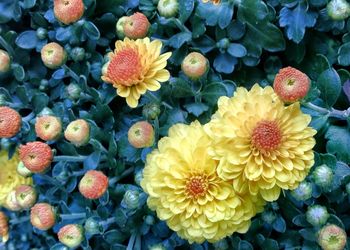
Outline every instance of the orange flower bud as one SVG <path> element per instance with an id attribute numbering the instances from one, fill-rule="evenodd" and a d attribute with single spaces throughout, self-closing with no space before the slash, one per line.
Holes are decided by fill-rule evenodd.
<path id="1" fill-rule="evenodd" d="M 21 117 L 17 111 L 11 108 L 7 107 L 3 106 L 5 107 L 0 107 L 0 138 L 10 138 L 16 135 L 19 131 L 21 127 L 22 123 Z"/>
<path id="2" fill-rule="evenodd" d="M 64 133 L 65 138 L 77 147 L 86 145 L 89 141 L 90 137 L 90 126 L 87 121 L 86 121 L 82 119 L 77 119 L 79 120 L 72 121 L 67 127 Z"/>
<path id="3" fill-rule="evenodd" d="M 79 186 L 79 190 L 80 192 L 85 198 L 90 199 L 97 199 L 101 197 L 106 191 L 108 187 L 108 177 L 105 175 L 100 171 L 92 170 L 88 170 L 80 181 Z"/>
<path id="4" fill-rule="evenodd" d="M 124 32 L 125 36 L 131 39 L 138 39 L 146 37 L 150 26 L 150 24 L 147 18 L 144 14 L 138 12 L 130 16 L 125 20 L 124 27 Z"/>
<path id="5" fill-rule="evenodd" d="M 154 143 L 155 138 L 154 137 L 154 130 L 151 124 L 145 121 L 140 121 L 131 126 L 128 132 L 128 140 L 131 145 L 136 148 L 144 148 L 152 146 Z"/>
<path id="6" fill-rule="evenodd" d="M 83 231 L 83 227 L 81 225 L 75 224 L 68 224 L 60 229 L 58 233 L 58 237 L 59 241 L 68 247 L 73 248 L 78 247 L 84 239 Z"/>
<path id="7" fill-rule="evenodd" d="M 83 0 L 54 0 L 54 13 L 57 20 L 67 25 L 73 23 L 77 21 L 83 16 L 84 12 L 84 5 Z"/>
<path id="8" fill-rule="evenodd" d="M 5 73 L 9 71 L 10 67 L 11 60 L 8 53 L 5 51 L 0 49 L 0 73 Z"/>
<path id="9" fill-rule="evenodd" d="M 51 69 L 56 69 L 63 65 L 66 62 L 67 58 L 67 54 L 63 47 L 57 43 L 54 42 L 46 44 L 42 49 L 41 52 L 41 58 L 45 66 Z"/>
<path id="10" fill-rule="evenodd" d="M 6 198 L 5 202 L 4 207 L 11 211 L 19 211 L 23 208 L 18 204 L 16 197 L 16 192 L 15 190 L 11 190 L 13 191 L 9 192 Z"/>
<path id="11" fill-rule="evenodd" d="M 8 218 L 4 212 L 0 211 L 0 237 L 2 238 L 2 242 L 7 242 L 9 238 L 9 233 Z"/>
<path id="12" fill-rule="evenodd" d="M 285 67 L 287 68 L 282 68 L 276 76 L 274 82 L 273 86 L 276 93 L 281 99 L 283 101 L 289 103 L 298 101 L 306 96 L 309 90 L 310 86 L 310 80 L 307 75 L 300 71 L 294 68 L 290 67 Z"/>
<path id="13" fill-rule="evenodd" d="M 36 121 L 35 125 L 35 129 L 37 136 L 43 140 L 48 141 L 57 139 L 61 134 L 62 130 L 62 124 L 60 118 L 53 116 L 43 116 L 37 118 Z"/>
<path id="14" fill-rule="evenodd" d="M 25 145 L 21 145 L 19 149 L 20 160 L 21 160 L 27 169 L 34 173 L 40 173 L 45 171 L 50 165 L 53 159 L 53 154 L 50 147 L 46 144 L 42 142 L 30 142 Z"/>
<path id="15" fill-rule="evenodd" d="M 208 61 L 206 57 L 205 57 L 201 54 L 197 52 L 193 52 L 189 54 L 184 58 L 184 59 L 181 66 L 183 71 L 185 75 L 194 80 L 195 80 L 203 76 L 207 71 L 209 67 L 208 66 Z"/>
<path id="16" fill-rule="evenodd" d="M 37 203 L 36 205 L 31 208 L 30 219 L 32 225 L 37 228 L 41 230 L 47 230 L 51 228 L 55 225 L 56 221 L 56 212 L 54 207 L 47 203 Z"/>
<path id="17" fill-rule="evenodd" d="M 15 189 L 16 195 L 16 199 L 21 208 L 26 209 L 32 207 L 35 203 L 37 199 L 37 193 L 35 189 L 31 186 L 27 185 L 20 185 Z"/>

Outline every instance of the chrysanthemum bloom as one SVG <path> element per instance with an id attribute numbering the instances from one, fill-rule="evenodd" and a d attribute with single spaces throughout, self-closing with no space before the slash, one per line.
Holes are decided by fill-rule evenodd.
<path id="1" fill-rule="evenodd" d="M 8 218 L 4 212 L 0 211 L 0 236 L 2 240 L 2 242 L 7 242 L 9 238 L 9 231 Z"/>
<path id="2" fill-rule="evenodd" d="M 79 186 L 79 190 L 80 192 L 85 198 L 90 199 L 97 199 L 101 197 L 106 191 L 108 187 L 108 178 L 103 172 L 94 170 L 88 170 L 80 181 Z"/>
<path id="3" fill-rule="evenodd" d="M 22 121 L 21 117 L 17 111 L 11 108 L 3 106 L 4 107 L 0 107 L 0 138 L 10 138 L 14 136 L 20 131 L 22 123 Z"/>
<path id="4" fill-rule="evenodd" d="M 332 224 L 330 224 L 325 226 L 319 231 L 318 236 L 318 243 L 321 247 L 324 250 L 343 250 L 346 244 L 347 240 L 347 235 L 345 231 L 341 228 L 336 225 Z"/>
<path id="5" fill-rule="evenodd" d="M 50 166 L 53 159 L 53 154 L 51 149 L 50 146 L 42 142 L 37 141 L 35 142 L 30 142 L 25 145 L 21 145 L 19 149 L 20 158 L 23 163 L 27 169 L 34 173 L 39 173 L 43 172 Z"/>
<path id="6" fill-rule="evenodd" d="M 77 120 L 70 122 L 66 129 L 64 133 L 65 138 L 73 144 L 78 147 L 86 145 L 89 142 L 90 138 L 90 126 L 88 122 L 82 119 L 77 119 Z"/>
<path id="7" fill-rule="evenodd" d="M 84 230 L 82 226 L 77 224 L 68 224 L 60 229 L 58 233 L 58 238 L 60 242 L 68 247 L 73 248 L 79 246 L 84 239 Z"/>
<path id="8" fill-rule="evenodd" d="M 9 54 L 5 51 L 0 49 L 0 73 L 5 73 L 9 71 L 10 67 L 11 60 Z"/>
<path id="9" fill-rule="evenodd" d="M 63 23 L 67 25 L 73 23 L 77 21 L 83 16 L 84 12 L 84 5 L 83 0 L 54 0 L 54 14 L 57 19 L 58 20 Z"/>
<path id="10" fill-rule="evenodd" d="M 250 220 L 256 213 L 262 209 L 263 201 L 249 195 L 238 196 L 232 187 L 231 182 L 225 181 L 217 175 L 217 169 L 219 162 L 213 159 L 207 152 L 212 140 L 207 136 L 199 123 L 193 123 L 189 125 L 178 124 L 169 129 L 169 136 L 161 139 L 158 144 L 159 148 L 148 155 L 141 185 L 145 192 L 149 194 L 148 203 L 149 208 L 155 211 L 160 219 L 166 221 L 169 227 L 181 237 L 187 239 L 190 243 L 195 242 L 200 243 L 204 241 L 215 242 L 235 232 L 245 233 L 250 225 Z"/>
<path id="11" fill-rule="evenodd" d="M 37 228 L 41 230 L 47 230 L 51 228 L 55 225 L 56 221 L 56 209 L 49 204 L 47 203 L 37 203 L 31 208 L 30 219 L 32 225 Z"/>
<path id="12" fill-rule="evenodd" d="M 37 199 L 37 193 L 35 189 L 32 186 L 28 185 L 21 185 L 17 187 L 16 186 L 15 192 L 16 190 L 16 199 L 21 208 L 26 209 L 31 208 L 35 203 Z"/>
<path id="13" fill-rule="evenodd" d="M 43 117 L 38 117 L 36 118 L 35 129 L 37 136 L 43 140 L 48 141 L 57 139 L 61 134 L 62 132 L 62 123 L 60 119 L 60 118 L 53 116 L 41 116 Z"/>
<path id="14" fill-rule="evenodd" d="M 0 184 L 0 206 L 4 205 L 4 204 L 9 193 L 13 190 L 18 186 L 24 184 L 31 185 L 32 183 L 32 178 L 27 178 L 23 177 L 17 173 L 16 169 L 19 162 L 19 159 L 17 154 L 16 154 L 10 159 L 8 159 L 8 152 L 7 152 L 3 150 L 1 151 L 0 152 Z"/>
<path id="15" fill-rule="evenodd" d="M 190 78 L 195 80 L 201 77 L 207 72 L 208 68 L 208 61 L 206 57 L 205 57 L 201 54 L 197 52 L 192 52 L 186 56 L 183 61 L 181 65 L 184 74 Z"/>
<path id="16" fill-rule="evenodd" d="M 125 36 L 131 39 L 136 39 L 145 38 L 147 35 L 150 25 L 150 24 L 146 16 L 142 13 L 137 12 L 126 19 L 123 26 Z"/>
<path id="17" fill-rule="evenodd" d="M 149 38 L 145 38 L 140 40 L 135 41 L 125 38 L 124 41 L 117 41 L 115 44 L 116 48 L 114 53 L 109 53 L 110 60 L 108 64 L 107 72 L 102 76 L 102 80 L 112 84 L 117 90 L 117 94 L 122 97 L 125 97 L 128 105 L 133 108 L 137 107 L 140 96 L 148 90 L 155 91 L 160 88 L 160 82 L 165 82 L 169 80 L 170 74 L 165 68 L 167 64 L 167 59 L 171 57 L 171 52 L 160 55 L 162 45 L 161 41 L 157 40 L 150 42 Z"/>
<path id="18" fill-rule="evenodd" d="M 152 146 L 154 143 L 155 138 L 154 135 L 154 130 L 151 124 L 145 121 L 140 121 L 132 125 L 128 131 L 128 140 L 131 145 L 136 148 L 144 148 Z"/>
<path id="19" fill-rule="evenodd" d="M 218 172 L 220 177 L 231 182 L 235 190 L 242 194 L 249 192 L 253 195 L 260 193 L 266 201 L 273 201 L 278 199 L 281 189 L 295 189 L 306 176 L 314 163 L 314 154 L 312 150 L 315 144 L 314 136 L 317 132 L 308 126 L 311 120 L 310 116 L 302 113 L 298 102 L 286 107 L 282 101 L 278 98 L 271 87 L 262 88 L 257 84 L 248 92 L 245 88 L 239 87 L 232 98 L 221 97 L 218 102 L 218 111 L 213 116 L 212 121 L 204 127 L 214 141 L 214 145 L 211 154 L 220 161 Z"/>
<path id="20" fill-rule="evenodd" d="M 282 68 L 276 76 L 274 82 L 273 86 L 276 93 L 283 101 L 289 103 L 297 101 L 305 97 L 309 91 L 310 85 L 310 80 L 307 75 L 300 71 L 294 68 L 290 67 L 285 67 L 287 68 Z"/>
<path id="21" fill-rule="evenodd" d="M 66 62 L 67 58 L 67 54 L 63 47 L 57 43 L 53 42 L 52 42 L 48 44 L 47 44 L 42 48 L 41 53 L 41 58 L 45 66 L 51 69 L 56 69 L 63 65 Z"/>
<path id="22" fill-rule="evenodd" d="M 174 17 L 177 15 L 179 7 L 179 3 L 178 0 L 161 0 L 158 2 L 157 9 L 160 15 L 167 18 Z"/>

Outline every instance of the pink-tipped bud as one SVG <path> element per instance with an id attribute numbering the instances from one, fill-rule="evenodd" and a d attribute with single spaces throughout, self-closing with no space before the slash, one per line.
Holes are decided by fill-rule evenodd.
<path id="1" fill-rule="evenodd" d="M 125 22 L 127 21 L 129 17 L 128 16 L 124 16 L 120 18 L 119 18 L 116 25 L 116 31 L 119 39 L 123 39 L 125 38 L 124 27 Z"/>
<path id="2" fill-rule="evenodd" d="M 80 181 L 79 186 L 79 190 L 80 192 L 85 198 L 90 199 L 97 199 L 101 197 L 106 191 L 108 187 L 108 177 L 105 175 L 100 171 L 92 170 L 88 170 Z"/>
<path id="3" fill-rule="evenodd" d="M 37 193 L 35 189 L 31 186 L 27 185 L 20 185 L 15 189 L 16 193 L 16 199 L 21 208 L 26 209 L 31 208 L 35 203 L 37 199 Z"/>
<path id="4" fill-rule="evenodd" d="M 324 250 L 343 250 L 346 244 L 347 240 L 347 236 L 345 231 L 341 228 L 336 225 L 332 224 L 330 224 L 325 226 L 319 231 L 318 238 L 318 243 L 321 247 Z"/>
<path id="5" fill-rule="evenodd" d="M 54 0 L 54 14 L 57 20 L 67 25 L 73 23 L 77 21 L 83 16 L 84 12 L 84 5 L 83 0 Z"/>
<path id="6" fill-rule="evenodd" d="M 51 148 L 46 144 L 42 142 L 30 142 L 25 145 L 21 145 L 19 149 L 20 160 L 21 160 L 27 169 L 34 173 L 41 173 L 43 172 L 50 166 L 53 159 L 53 154 Z"/>
<path id="7" fill-rule="evenodd" d="M 3 106 L 4 107 L 0 107 L 0 138 L 10 138 L 14 136 L 20 131 L 22 123 L 22 121 L 21 117 L 17 111 L 11 108 Z"/>
<path id="8" fill-rule="evenodd" d="M 31 208 L 30 219 L 32 225 L 37 228 L 41 230 L 47 230 L 51 228 L 55 225 L 56 221 L 56 211 L 54 207 L 47 203 L 37 203 L 36 205 Z"/>
<path id="9" fill-rule="evenodd" d="M 42 48 L 41 53 L 41 58 L 45 66 L 51 69 L 56 69 L 63 65 L 66 62 L 67 58 L 67 54 L 63 47 L 57 43 L 53 42 L 52 42 L 48 44 L 47 44 Z"/>
<path id="10" fill-rule="evenodd" d="M 148 33 L 149 27 L 150 29 L 150 24 L 147 18 L 144 14 L 138 12 L 130 16 L 126 19 L 123 27 L 125 36 L 131 39 L 140 39 L 146 37 Z"/>
<path id="11" fill-rule="evenodd" d="M 154 143 L 155 138 L 154 134 L 154 130 L 151 124 L 145 121 L 140 121 L 131 126 L 128 132 L 128 140 L 131 145 L 136 148 L 144 148 L 152 146 Z"/>
<path id="12" fill-rule="evenodd" d="M 8 193 L 5 202 L 4 207 L 11 211 L 20 211 L 22 208 L 19 204 L 16 198 L 16 190 L 12 190 L 12 191 Z"/>
<path id="13" fill-rule="evenodd" d="M 61 135 L 62 131 L 62 123 L 60 119 L 60 118 L 53 116 L 43 116 L 41 117 L 37 117 L 35 125 L 35 130 L 38 137 L 45 141 L 56 140 Z"/>
<path id="14" fill-rule="evenodd" d="M 4 243 L 8 241 L 9 237 L 9 231 L 8 218 L 4 212 L 0 211 L 0 236 L 2 240 Z"/>
<path id="15" fill-rule="evenodd" d="M 294 68 L 290 67 L 285 67 L 287 68 L 282 68 L 276 76 L 274 82 L 273 86 L 276 93 L 280 98 L 283 102 L 289 103 L 298 101 L 306 96 L 309 90 L 310 86 L 310 80 L 307 75 L 300 71 Z"/>
<path id="16" fill-rule="evenodd" d="M 77 147 L 86 145 L 89 141 L 90 137 L 90 126 L 87 121 L 86 121 L 82 119 L 77 119 L 79 120 L 72 121 L 67 127 L 64 133 L 65 138 Z"/>
<path id="17" fill-rule="evenodd" d="M 207 71 L 209 67 L 208 59 L 201 54 L 197 52 L 192 52 L 186 56 L 183 61 L 181 66 L 183 71 L 186 76 L 194 80 L 198 79 L 204 75 Z"/>
<path id="18" fill-rule="evenodd" d="M 11 60 L 9 54 L 5 51 L 0 49 L 0 73 L 5 73 L 9 71 L 10 67 Z"/>
<path id="19" fill-rule="evenodd" d="M 77 224 L 68 224 L 60 229 L 58 233 L 58 238 L 60 242 L 68 247 L 73 248 L 78 247 L 84 239 L 84 230 L 82 226 Z"/>

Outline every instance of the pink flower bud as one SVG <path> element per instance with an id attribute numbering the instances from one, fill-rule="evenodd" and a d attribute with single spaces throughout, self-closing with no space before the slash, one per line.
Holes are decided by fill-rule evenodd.
<path id="1" fill-rule="evenodd" d="M 77 21 L 83 16 L 84 12 L 84 5 L 83 0 L 54 0 L 54 14 L 57 20 L 67 25 L 73 23 Z"/>
<path id="2" fill-rule="evenodd" d="M 48 141 L 57 139 L 61 134 L 62 132 L 62 124 L 60 118 L 53 116 L 43 116 L 41 117 L 37 117 L 35 125 L 35 129 L 37 136 L 43 140 Z"/>
<path id="3" fill-rule="evenodd" d="M 41 230 L 47 230 L 51 228 L 55 225 L 56 221 L 56 212 L 54 208 L 50 204 L 46 203 L 37 203 L 36 205 L 31 208 L 30 219 L 32 225 L 37 228 Z"/>
<path id="4" fill-rule="evenodd" d="M 5 51 L 0 49 L 0 73 L 5 73 L 9 71 L 10 67 L 11 60 L 8 53 Z"/>
<path id="5" fill-rule="evenodd" d="M 41 53 L 41 58 L 45 66 L 51 69 L 56 69 L 63 65 L 66 62 L 67 58 L 67 54 L 63 47 L 57 43 L 53 42 L 52 42 L 48 44 L 47 44 L 42 48 Z"/>
<path id="6" fill-rule="evenodd" d="M 20 131 L 22 123 L 21 117 L 17 111 L 11 108 L 3 106 L 4 107 L 0 107 L 0 138 L 10 138 L 14 136 Z"/>
<path id="7" fill-rule="evenodd" d="M 35 203 L 37 199 L 37 193 L 35 189 L 31 186 L 27 185 L 20 185 L 15 189 L 16 193 L 16 199 L 18 203 L 23 209 L 27 209 L 32 207 Z"/>
<path id="8" fill-rule="evenodd" d="M 73 248 L 78 247 L 84 239 L 83 228 L 81 225 L 75 224 L 68 224 L 60 229 L 58 233 L 58 238 L 60 242 L 68 247 Z"/>
<path id="9" fill-rule="evenodd" d="M 203 76 L 207 71 L 209 67 L 209 64 L 207 58 L 203 56 L 203 55 L 197 52 L 193 52 L 189 54 L 188 54 L 183 61 L 181 66 L 183 71 L 185 75 L 194 80 L 195 80 Z"/>
<path id="10" fill-rule="evenodd" d="M 154 130 L 151 124 L 145 121 L 140 121 L 131 126 L 128 132 L 128 140 L 131 145 L 136 148 L 144 148 L 152 146 L 154 143 L 155 138 L 154 137 Z"/>
<path id="11" fill-rule="evenodd" d="M 90 199 L 97 199 L 101 197 L 106 191 L 108 187 L 108 177 L 105 175 L 100 171 L 92 170 L 90 170 L 85 173 L 79 184 L 79 190 L 80 192 L 85 198 Z"/>
<path id="12" fill-rule="evenodd" d="M 150 25 L 150 24 L 146 16 L 142 13 L 137 12 L 131 16 L 130 16 L 126 19 L 123 28 L 124 26 L 124 32 L 125 36 L 131 39 L 138 39 L 143 38 L 147 36 Z"/>
<path id="13" fill-rule="evenodd" d="M 21 160 L 27 169 L 34 173 L 40 173 L 45 171 L 50 165 L 53 159 L 53 154 L 50 147 L 46 144 L 42 142 L 30 142 L 25 145 L 21 145 L 19 149 L 20 160 Z"/>
<path id="14" fill-rule="evenodd" d="M 86 145 L 89 141 L 90 137 L 90 125 L 86 121 L 82 119 L 77 119 L 79 120 L 72 121 L 67 127 L 64 133 L 65 138 L 77 147 Z"/>

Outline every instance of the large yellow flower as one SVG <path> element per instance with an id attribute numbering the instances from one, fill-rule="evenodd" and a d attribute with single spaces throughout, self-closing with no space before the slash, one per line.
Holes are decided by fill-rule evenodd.
<path id="1" fill-rule="evenodd" d="M 156 211 L 157 215 L 161 220 L 165 220 L 170 228 L 178 233 L 180 237 L 187 239 L 190 243 L 195 242 L 200 243 L 204 241 L 215 242 L 235 232 L 245 233 L 250 225 L 250 220 L 256 213 L 262 211 L 264 200 L 248 195 L 237 196 L 230 182 L 222 180 L 217 174 L 218 161 L 209 156 L 208 149 L 211 144 L 211 140 L 205 133 L 201 125 L 197 122 L 190 125 L 178 124 L 169 129 L 169 136 L 161 139 L 158 144 L 159 148 L 148 155 L 143 179 L 141 185 L 149 195 L 148 204 L 151 209 Z"/>
<path id="2" fill-rule="evenodd" d="M 0 184 L 0 206 L 4 205 L 4 203 L 9 192 L 10 192 L 18 186 L 23 184 L 30 185 L 32 184 L 32 177 L 26 178 L 22 176 L 17 173 L 17 166 L 19 162 L 19 158 L 17 153 L 10 159 L 8 159 L 8 152 L 7 152 L 3 150 L 1 151 L 0 152 Z"/>
<path id="3" fill-rule="evenodd" d="M 135 41 L 125 38 L 124 41 L 117 41 L 115 44 L 115 51 L 108 54 L 110 61 L 104 66 L 102 80 L 112 84 L 117 90 L 117 94 L 122 97 L 125 97 L 128 105 L 133 108 L 137 107 L 140 96 L 148 90 L 155 91 L 160 88 L 160 82 L 165 82 L 169 80 L 170 74 L 165 68 L 167 64 L 167 59 L 171 57 L 171 52 L 161 54 L 162 42 L 158 40 L 155 40 L 151 42 L 149 38 L 139 39 Z"/>
<path id="4" fill-rule="evenodd" d="M 254 195 L 260 193 L 266 201 L 273 201 L 279 198 L 281 189 L 294 189 L 306 176 L 314 163 L 314 155 L 312 149 L 315 144 L 314 136 L 317 132 L 308 126 L 311 120 L 311 116 L 301 113 L 299 102 L 286 107 L 283 102 L 279 99 L 271 87 L 261 88 L 257 83 L 249 92 L 244 88 L 238 88 L 233 98 L 221 97 L 218 102 L 218 110 L 211 122 L 206 125 L 205 129 L 214 141 L 214 146 L 210 154 L 220 161 L 217 174 L 222 178 L 231 181 L 235 191 L 241 194 L 249 192 Z"/>

